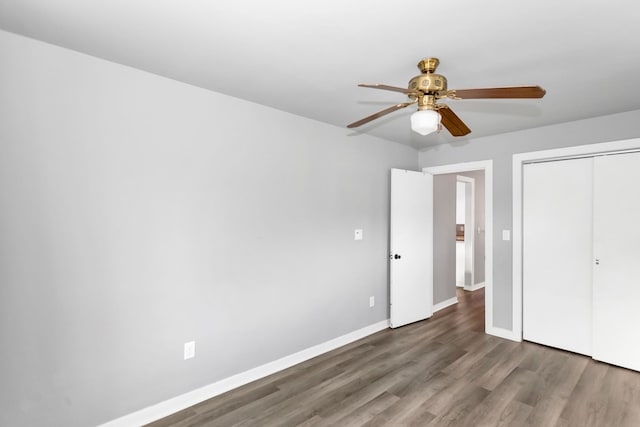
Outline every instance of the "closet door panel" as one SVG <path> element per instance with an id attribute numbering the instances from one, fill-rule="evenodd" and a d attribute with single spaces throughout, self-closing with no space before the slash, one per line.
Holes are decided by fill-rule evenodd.
<path id="1" fill-rule="evenodd" d="M 523 339 L 587 355 L 591 354 L 592 331 L 591 327 L 592 311 L 592 252 L 593 158 L 526 164 L 523 171 Z"/>
<path id="2" fill-rule="evenodd" d="M 593 357 L 598 360 L 640 371 L 640 227 L 637 223 L 640 219 L 640 153 L 596 157 L 594 165 L 594 259 L 599 260 L 594 267 L 594 283 L 593 287 L 594 309 Z"/>

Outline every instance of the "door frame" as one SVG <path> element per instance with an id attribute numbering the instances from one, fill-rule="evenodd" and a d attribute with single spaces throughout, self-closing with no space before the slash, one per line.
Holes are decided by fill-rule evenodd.
<path id="1" fill-rule="evenodd" d="M 522 210 L 523 190 L 522 174 L 524 164 L 530 163 L 585 157 L 640 150 L 640 138 L 575 146 L 517 154 L 513 154 L 512 167 L 513 192 L 512 203 L 513 226 L 512 257 L 513 268 L 512 287 L 512 335 L 514 340 L 521 341 L 523 333 L 522 324 L 522 285 L 523 281 L 522 270 L 523 259 L 522 254 L 523 245 L 522 224 Z"/>
<path id="2" fill-rule="evenodd" d="M 465 220 L 464 224 L 465 228 L 464 241 L 465 260 L 464 261 L 464 280 L 463 289 L 469 291 L 474 290 L 475 280 L 475 236 L 476 232 L 475 209 L 475 179 L 460 175 L 456 175 L 456 183 L 463 183 L 465 190 Z M 469 267 L 469 277 L 467 274 L 467 267 Z M 471 282 L 467 285 L 467 278 Z M 467 185 L 470 191 L 467 193 Z M 468 198 L 467 194 L 471 194 Z"/>
<path id="3" fill-rule="evenodd" d="M 477 161 L 429 167 L 425 167 L 421 170 L 436 175 L 459 173 L 481 170 L 485 172 L 485 332 L 488 334 L 510 339 L 510 331 L 506 331 L 500 328 L 494 327 L 493 318 L 493 220 L 493 160 L 484 160 L 482 161 Z"/>

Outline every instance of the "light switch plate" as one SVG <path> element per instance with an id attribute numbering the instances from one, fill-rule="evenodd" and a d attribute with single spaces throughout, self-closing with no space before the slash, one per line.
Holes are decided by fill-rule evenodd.
<path id="1" fill-rule="evenodd" d="M 191 341 L 184 344 L 184 360 L 190 359 L 195 357 L 195 341 Z"/>
<path id="2" fill-rule="evenodd" d="M 505 241 L 509 241 L 510 239 L 510 230 L 503 230 L 502 233 L 502 239 Z"/>
<path id="3" fill-rule="evenodd" d="M 363 230 L 361 229 L 356 229 L 354 232 L 354 239 L 357 240 L 363 240 Z"/>

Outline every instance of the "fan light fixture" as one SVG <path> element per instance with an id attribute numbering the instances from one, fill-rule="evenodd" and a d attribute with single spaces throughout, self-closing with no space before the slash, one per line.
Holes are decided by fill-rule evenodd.
<path id="1" fill-rule="evenodd" d="M 438 101 L 444 98 L 453 100 L 470 99 L 532 99 L 545 97 L 546 91 L 539 86 L 520 86 L 449 90 L 445 76 L 435 73 L 440 60 L 431 57 L 421 60 L 417 66 L 421 73 L 410 80 L 406 89 L 405 88 L 383 84 L 361 84 L 357 86 L 403 93 L 409 97 L 408 102 L 398 103 L 346 126 L 350 128 L 356 128 L 395 111 L 417 104 L 418 111 L 411 116 L 411 124 L 412 130 L 422 135 L 427 135 L 433 132 L 442 130 L 442 125 L 453 137 L 461 137 L 469 134 L 471 130 L 453 111 L 449 106 Z"/>
<path id="2" fill-rule="evenodd" d="M 422 135 L 426 135 L 439 130 L 441 118 L 440 114 L 436 111 L 427 109 L 423 110 L 419 110 L 411 115 L 411 126 L 412 130 Z"/>

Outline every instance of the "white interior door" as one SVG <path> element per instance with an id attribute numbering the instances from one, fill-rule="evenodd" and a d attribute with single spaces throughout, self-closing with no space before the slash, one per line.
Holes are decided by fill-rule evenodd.
<path id="1" fill-rule="evenodd" d="M 593 358 L 635 370 L 640 370 L 640 342 L 637 331 L 640 324 L 640 228 L 637 223 L 640 216 L 640 153 L 604 156 L 595 159 L 594 204 L 594 282 L 593 290 L 594 302 L 594 313 Z"/>
<path id="2" fill-rule="evenodd" d="M 464 286 L 465 290 L 471 290 L 475 284 L 475 271 L 474 273 L 475 252 L 475 179 L 466 177 L 459 176 L 457 180 L 462 180 L 465 184 L 465 218 L 464 251 L 465 255 L 464 264 Z"/>
<path id="3" fill-rule="evenodd" d="M 593 159 L 586 158 L 524 165 L 523 176 L 523 339 L 587 355 L 592 354 L 592 253 Z"/>
<path id="4" fill-rule="evenodd" d="M 465 250 L 469 232 L 469 228 L 466 222 L 466 183 L 461 181 L 458 179 L 456 183 L 456 226 L 462 224 L 465 228 L 465 236 L 463 241 L 456 240 L 456 287 L 465 287 L 465 277 L 466 263 Z"/>
<path id="5" fill-rule="evenodd" d="M 432 315 L 433 297 L 433 175 L 424 172 L 420 172 L 391 169 L 390 249 L 390 326 L 394 328 L 428 318 Z"/>

